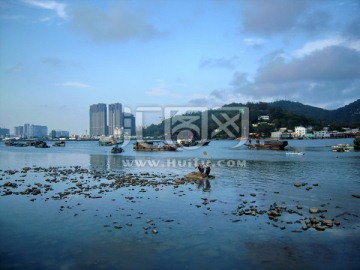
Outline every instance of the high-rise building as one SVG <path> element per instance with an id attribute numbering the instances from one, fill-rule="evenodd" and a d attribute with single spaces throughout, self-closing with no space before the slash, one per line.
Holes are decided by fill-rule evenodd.
<path id="1" fill-rule="evenodd" d="M 48 136 L 48 130 L 47 126 L 33 125 L 31 125 L 31 129 L 30 136 L 28 137 L 37 138 L 44 138 Z"/>
<path id="2" fill-rule="evenodd" d="M 18 136 L 23 137 L 24 135 L 24 126 L 17 126 L 14 128 L 15 132 L 15 136 Z"/>
<path id="3" fill-rule="evenodd" d="M 125 113 L 123 114 L 124 120 L 124 134 L 128 136 L 134 136 L 136 132 L 135 127 L 135 118 L 133 114 L 129 113 Z"/>
<path id="4" fill-rule="evenodd" d="M 100 104 L 95 104 L 90 106 L 90 136 L 95 136 L 108 135 L 107 128 L 107 105 L 102 103 L 98 103 Z"/>
<path id="5" fill-rule="evenodd" d="M 122 132 L 122 128 L 124 125 L 123 115 L 122 108 L 122 104 L 120 103 L 116 103 L 114 104 L 110 104 L 108 107 L 108 117 L 109 123 L 108 121 L 109 130 L 108 134 L 116 137 L 119 137 Z"/>
<path id="6" fill-rule="evenodd" d="M 10 135 L 10 130 L 6 128 L 0 128 L 0 137 L 4 137 Z"/>

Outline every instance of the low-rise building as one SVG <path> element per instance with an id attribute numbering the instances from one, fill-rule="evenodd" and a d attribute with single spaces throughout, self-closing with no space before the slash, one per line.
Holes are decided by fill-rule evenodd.
<path id="1" fill-rule="evenodd" d="M 315 138 L 330 138 L 330 132 L 329 134 L 328 130 L 323 130 L 319 131 L 314 131 L 313 133 Z"/>
<path id="2" fill-rule="evenodd" d="M 282 134 L 282 132 L 278 131 L 274 131 L 276 132 L 271 132 L 271 138 L 276 139 L 280 139 Z"/>

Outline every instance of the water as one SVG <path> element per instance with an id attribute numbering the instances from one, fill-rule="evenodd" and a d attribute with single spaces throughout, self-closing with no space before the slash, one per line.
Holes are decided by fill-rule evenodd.
<path id="1" fill-rule="evenodd" d="M 4 195 L 5 190 L 4 184 L 8 182 L 17 183 L 18 187 L 10 190 L 24 191 L 28 186 L 49 184 L 44 180 L 59 177 L 48 172 L 31 170 L 26 173 L 21 172 L 23 167 L 42 168 L 73 169 L 75 165 L 90 171 L 69 175 L 68 180 L 50 184 L 53 190 L 39 195 L 16 195 L 0 196 L 0 257 L 1 269 L 218 269 L 359 269 L 360 261 L 360 199 L 351 196 L 360 193 L 360 152 L 340 153 L 331 152 L 331 145 L 342 143 L 352 143 L 352 139 L 332 140 L 290 141 L 291 151 L 303 151 L 306 155 L 286 155 L 284 151 L 250 150 L 232 147 L 239 142 L 231 141 L 212 141 L 209 146 L 197 149 L 155 153 L 133 152 L 131 144 L 127 145 L 124 153 L 115 155 L 110 153 L 111 147 L 99 147 L 96 142 L 68 142 L 65 148 L 36 149 L 31 147 L 24 148 L 0 146 L 0 194 Z M 118 189 L 104 188 L 93 188 L 88 192 L 100 198 L 89 198 L 81 194 L 72 194 L 62 199 L 52 198 L 59 192 L 76 189 L 76 181 L 92 187 L 111 182 L 104 177 L 96 179 L 92 171 L 102 174 L 126 175 L 132 173 L 141 178 L 172 183 L 154 186 L 129 186 Z M 211 160 L 213 180 L 174 185 L 173 180 L 195 170 L 195 163 Z M 336 220 L 340 225 L 321 231 L 313 229 L 302 231 L 305 218 L 312 216 L 320 217 L 309 213 L 310 207 L 325 210 L 323 218 Z M 287 206 L 303 215 L 283 213 L 277 221 L 270 220 L 267 214 L 247 215 L 234 215 L 242 209 L 256 209 L 266 211 L 274 204 Z M 10 176 L 5 170 L 19 170 Z M 295 187 L 293 183 L 305 183 L 300 187 Z"/>

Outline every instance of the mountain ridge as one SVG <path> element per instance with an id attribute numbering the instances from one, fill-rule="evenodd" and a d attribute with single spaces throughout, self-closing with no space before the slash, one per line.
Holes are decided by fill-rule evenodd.
<path id="1" fill-rule="evenodd" d="M 357 100 L 337 109 L 331 110 L 324 109 L 309 105 L 298 102 L 282 100 L 268 103 L 270 107 L 278 108 L 283 109 L 290 112 L 310 118 L 318 122 L 324 122 L 324 124 L 335 125 L 349 125 L 353 124 L 360 123 L 360 99 Z"/>

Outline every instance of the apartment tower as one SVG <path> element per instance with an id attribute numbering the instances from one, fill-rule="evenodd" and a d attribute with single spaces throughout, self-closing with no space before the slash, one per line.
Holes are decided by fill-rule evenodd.
<path id="1" fill-rule="evenodd" d="M 95 104 L 90 106 L 90 136 L 100 136 L 104 135 L 106 136 L 108 135 L 107 120 L 107 105 L 102 103 L 98 103 L 100 104 Z"/>
<path id="2" fill-rule="evenodd" d="M 109 127 L 108 134 L 112 136 L 119 137 L 122 131 L 121 130 L 124 124 L 122 108 L 122 104 L 120 103 L 116 103 L 114 104 L 110 104 L 108 108 L 108 118 L 109 122 L 108 123 Z"/>

